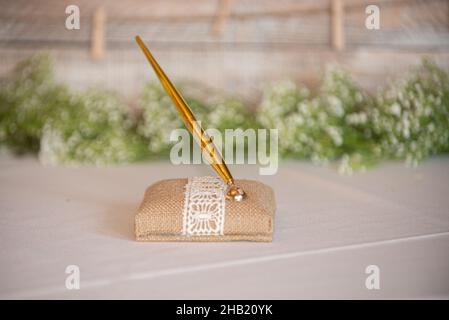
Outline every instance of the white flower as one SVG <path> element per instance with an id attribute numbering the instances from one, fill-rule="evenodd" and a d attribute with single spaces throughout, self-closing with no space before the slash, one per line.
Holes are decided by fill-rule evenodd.
<path id="1" fill-rule="evenodd" d="M 344 112 L 342 102 L 338 97 L 334 96 L 329 96 L 328 99 L 331 111 L 335 116 L 339 117 L 343 116 Z"/>
<path id="2" fill-rule="evenodd" d="M 398 116 L 400 116 L 401 112 L 401 106 L 397 103 L 395 103 L 391 105 L 390 110 L 391 114 Z"/>
<path id="3" fill-rule="evenodd" d="M 341 146 L 343 142 L 343 139 L 341 134 L 339 128 L 333 127 L 328 127 L 326 131 L 327 131 L 333 142 L 336 146 Z"/>

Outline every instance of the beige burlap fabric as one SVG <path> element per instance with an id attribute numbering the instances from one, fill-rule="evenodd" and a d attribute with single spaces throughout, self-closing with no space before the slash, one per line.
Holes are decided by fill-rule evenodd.
<path id="1" fill-rule="evenodd" d="M 136 240 L 141 241 L 199 241 L 203 242 L 218 241 L 272 241 L 274 223 L 275 201 L 273 190 L 268 186 L 260 182 L 251 180 L 239 180 L 235 182 L 245 190 L 247 197 L 244 201 L 238 202 L 226 200 L 225 205 L 225 215 L 223 235 L 191 236 L 182 234 L 183 223 L 184 192 L 188 179 L 172 179 L 159 181 L 147 188 L 142 202 L 135 217 L 135 228 Z"/>

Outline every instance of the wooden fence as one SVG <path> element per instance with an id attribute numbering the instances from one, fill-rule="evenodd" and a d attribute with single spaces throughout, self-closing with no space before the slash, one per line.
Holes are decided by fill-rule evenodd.
<path id="1" fill-rule="evenodd" d="M 289 78 L 312 85 L 316 84 L 325 68 L 331 64 L 340 64 L 352 72 L 361 85 L 371 90 L 383 85 L 388 78 L 400 76 L 411 66 L 417 64 L 423 56 L 429 56 L 445 68 L 449 68 L 449 0 L 381 0 L 377 1 L 333 0 L 300 1 L 288 0 L 215 0 L 166 1 L 158 0 L 100 1 L 96 0 L 68 1 L 1 1 L 0 20 L 0 76 L 5 74 L 20 60 L 40 51 L 49 51 L 55 59 L 58 78 L 79 89 L 96 85 L 117 90 L 130 99 L 134 100 L 145 80 L 155 78 L 134 42 L 134 35 L 139 34 L 149 45 L 168 73 L 178 81 L 188 81 L 241 95 L 249 99 L 256 99 L 264 83 Z M 65 25 L 65 7 L 71 4 L 79 5 L 81 15 L 81 30 L 66 30 Z M 380 9 L 380 30 L 369 30 L 365 27 L 366 7 L 375 3 Z"/>

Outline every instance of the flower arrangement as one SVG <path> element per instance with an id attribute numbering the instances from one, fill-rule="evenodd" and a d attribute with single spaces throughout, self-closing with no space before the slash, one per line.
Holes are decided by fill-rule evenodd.
<path id="1" fill-rule="evenodd" d="M 137 129 L 139 134 L 143 136 L 147 140 L 149 149 L 153 155 L 164 154 L 167 152 L 170 146 L 170 134 L 173 129 L 182 128 L 183 126 L 182 122 L 170 99 L 160 85 L 155 83 L 148 83 L 143 88 L 140 100 L 139 107 L 141 114 L 141 120 L 138 125 Z M 203 115 L 208 112 L 207 106 L 197 100 L 187 97 L 187 101 L 196 114 Z"/>
<path id="2" fill-rule="evenodd" d="M 321 85 L 316 93 L 291 81 L 280 82 L 266 88 L 256 112 L 251 112 L 239 99 L 226 97 L 206 101 L 189 96 L 185 98 L 206 128 L 213 127 L 223 132 L 228 128 L 279 128 L 279 150 L 282 157 L 311 159 L 314 163 L 325 164 L 337 160 L 340 173 L 349 173 L 367 168 L 382 159 L 404 159 L 408 165 L 415 165 L 430 155 L 449 151 L 449 74 L 429 61 L 425 61 L 406 78 L 396 82 L 372 96 L 368 95 L 352 81 L 349 74 L 337 68 L 330 69 L 324 75 Z M 11 76 L 0 84 L 0 144 L 20 153 L 27 152 L 39 153 L 40 160 L 46 164 L 65 164 L 73 165 L 87 163 L 102 165 L 130 162 L 166 154 L 170 147 L 169 137 L 172 130 L 183 126 L 169 98 L 158 84 L 150 83 L 144 86 L 139 102 L 138 115 L 134 114 L 114 93 L 101 90 L 90 90 L 81 94 L 75 94 L 54 80 L 50 58 L 45 55 L 38 55 L 18 65 Z"/>
<path id="3" fill-rule="evenodd" d="M 99 165 L 114 163 L 134 161 L 140 158 L 142 151 L 140 137 L 133 132 L 131 118 L 127 107 L 120 103 L 113 93 L 96 90 L 91 90 L 84 94 L 73 94 L 64 86 L 57 84 L 54 80 L 50 58 L 46 55 L 37 55 L 17 66 L 8 81 L 0 86 L 0 144 L 6 146 L 19 153 L 31 152 L 38 153 L 41 161 L 46 164 L 69 164 L 90 163 Z"/>
<path id="4" fill-rule="evenodd" d="M 45 123 L 41 136 L 39 157 L 42 163 L 54 165 L 56 164 L 75 165 L 82 163 L 88 163 L 100 166 L 109 164 L 133 162 L 141 158 L 146 152 L 142 138 L 133 131 L 134 124 L 127 109 L 113 93 L 99 90 L 91 90 L 81 96 L 72 97 L 71 103 L 62 109 Z"/>
<path id="5" fill-rule="evenodd" d="M 0 144 L 6 145 L 10 148 L 19 153 L 29 152 L 27 151 L 38 152 L 43 128 L 46 121 L 51 118 L 55 112 L 70 101 L 70 95 L 67 88 L 56 83 L 53 76 L 50 58 L 46 55 L 37 55 L 17 65 L 8 80 L 1 83 L 0 90 Z"/>
<path id="6" fill-rule="evenodd" d="M 399 81 L 376 97 L 376 107 L 372 111 L 370 117 L 374 133 L 379 141 L 380 153 L 386 157 L 405 159 L 408 165 L 416 166 L 422 160 L 432 154 L 444 153 L 449 151 L 449 73 L 437 68 L 434 64 L 425 60 L 413 73 L 411 78 Z"/>
<path id="7" fill-rule="evenodd" d="M 151 152 L 155 156 L 167 153 L 170 147 L 170 134 L 173 129 L 185 127 L 180 118 L 170 99 L 160 85 L 155 83 L 148 83 L 143 87 L 139 106 L 142 116 L 137 129 L 139 134 L 146 138 L 148 142 L 148 148 Z M 222 98 L 216 98 L 212 101 L 207 103 L 199 100 L 190 96 L 186 96 L 186 100 L 194 113 L 202 121 L 205 128 L 214 128 L 224 133 L 225 129 L 230 128 L 239 128 L 244 129 L 255 127 L 255 121 L 251 120 L 252 116 L 243 103 L 235 98 L 228 97 Z"/>
<path id="8" fill-rule="evenodd" d="M 369 109 L 373 107 L 371 100 L 352 82 L 348 74 L 337 69 L 326 72 L 321 88 L 316 96 L 311 96 L 310 91 L 304 87 L 299 87 L 290 81 L 276 85 L 266 90 L 261 105 L 259 113 L 259 122 L 266 127 L 278 127 L 280 136 L 279 147 L 281 154 L 287 157 L 300 158 L 307 158 L 318 164 L 325 164 L 334 159 L 343 159 L 339 170 L 349 172 L 354 168 L 363 167 L 370 163 L 368 156 L 362 164 L 361 157 L 372 153 L 375 149 L 375 141 L 371 140 L 370 126 L 368 118 Z M 350 159 L 352 164 L 348 165 Z"/>

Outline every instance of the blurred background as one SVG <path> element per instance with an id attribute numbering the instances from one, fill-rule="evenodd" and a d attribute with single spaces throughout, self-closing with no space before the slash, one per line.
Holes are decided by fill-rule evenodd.
<path id="1" fill-rule="evenodd" d="M 136 34 L 143 38 L 167 73 L 177 83 L 184 84 L 183 91 L 204 122 L 219 128 L 280 128 L 280 154 L 324 162 L 335 159 L 354 159 L 358 162 L 380 158 L 400 158 L 414 164 L 430 154 L 445 152 L 449 150 L 449 93 L 447 71 L 449 67 L 449 0 L 381 0 L 377 1 L 351 0 L 203 0 L 101 1 L 97 0 L 57 1 L 1 1 L 0 24 L 0 78 L 2 82 L 0 121 L 0 143 L 8 145 L 21 152 L 39 152 L 44 163 L 81 162 L 119 162 L 140 159 L 145 148 L 148 154 L 159 155 L 169 148 L 168 137 L 171 130 L 181 125 L 177 116 L 159 85 L 147 85 L 156 78 L 134 40 Z M 80 30 L 66 29 L 66 7 L 76 5 L 80 10 Z M 370 13 L 366 11 L 369 4 L 376 4 L 380 10 L 380 30 L 371 30 L 364 25 Z M 120 111 L 122 107 L 136 111 L 131 118 Z M 92 87 L 106 92 L 86 93 Z M 210 102 L 215 96 L 227 97 L 219 101 Z M 116 127 L 126 127 L 128 131 L 116 131 Z M 93 110 L 103 115 L 90 116 Z"/>
<path id="2" fill-rule="evenodd" d="M 133 41 L 136 33 L 146 41 L 169 75 L 175 79 L 192 81 L 240 95 L 252 100 L 257 99 L 263 83 L 288 78 L 315 86 L 328 63 L 339 63 L 349 70 L 360 85 L 373 91 L 388 78 L 400 75 L 411 66 L 418 64 L 423 55 L 429 56 L 442 67 L 449 68 L 449 0 L 383 0 L 375 1 L 353 0 L 286 0 L 271 1 L 261 0 L 154 0 L 100 1 L 96 0 L 46 1 L 20 1 L 1 1 L 0 27 L 0 74 L 4 75 L 19 61 L 43 50 L 50 52 L 54 60 L 57 77 L 74 88 L 83 89 L 96 84 L 116 90 L 131 100 L 137 96 L 143 82 L 154 76 Z M 65 7 L 74 3 L 80 7 L 81 26 L 79 30 L 66 30 L 65 25 Z M 365 7 L 374 3 L 380 7 L 380 30 L 368 30 L 365 26 Z"/>

